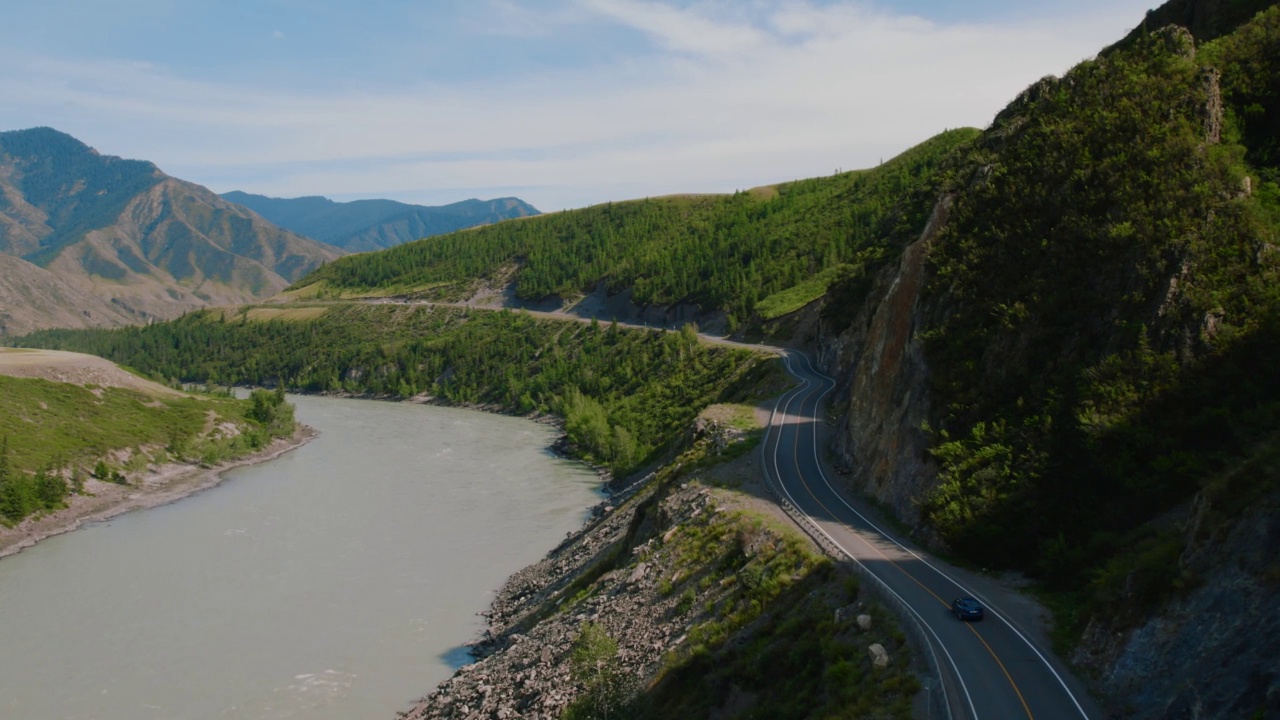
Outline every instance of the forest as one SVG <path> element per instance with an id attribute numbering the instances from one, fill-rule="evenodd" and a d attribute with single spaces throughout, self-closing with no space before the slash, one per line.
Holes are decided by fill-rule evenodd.
<path id="1" fill-rule="evenodd" d="M 1235 32 L 1198 46 L 1185 30 L 1171 28 L 1143 37 L 1081 64 L 1060 80 L 1044 79 L 1001 114 L 949 176 L 956 200 L 950 221 L 930 253 L 932 277 L 927 291 L 939 311 L 924 332 L 937 412 L 932 453 L 940 468 L 939 486 L 923 503 L 924 516 L 951 546 L 967 557 L 1026 570 L 1056 589 L 1078 591 L 1105 617 L 1129 618 L 1197 581 L 1180 559 L 1188 541 L 1177 528 L 1146 524 L 1198 494 L 1213 508 L 1200 532 L 1213 533 L 1278 482 L 1265 462 L 1277 449 L 1274 432 L 1280 417 L 1280 382 L 1270 368 L 1280 348 L 1280 271 L 1275 256 L 1280 226 L 1276 145 L 1280 104 L 1280 8 L 1274 7 Z"/>
<path id="2" fill-rule="evenodd" d="M 702 408 L 741 391 L 777 368 L 755 352 L 701 344 L 692 325 L 677 333 L 627 329 L 618 326 L 538 319 L 521 312 L 474 311 L 426 306 L 349 304 L 317 307 L 310 315 L 292 308 L 272 315 L 271 308 L 196 312 L 170 322 L 112 330 L 46 331 L 19 339 L 20 344 L 96 354 L 163 381 L 283 387 L 302 392 L 331 392 L 399 399 L 427 395 L 451 404 L 562 417 L 568 439 L 579 456 L 623 474 L 644 465 L 679 437 Z"/>
<path id="3" fill-rule="evenodd" d="M 322 295 L 413 295 L 452 300 L 468 295 L 479 281 L 501 279 L 513 268 L 517 296 L 530 300 L 581 295 L 603 281 L 612 293 L 630 289 L 637 305 L 694 302 L 706 310 L 724 310 L 732 316 L 731 326 L 748 318 L 762 301 L 847 265 L 859 268 L 883 255 L 891 240 L 920 230 L 932 202 L 919 200 L 919 193 L 933 190 L 932 173 L 954 150 L 973 139 L 976 129 L 949 130 L 873 169 L 781 184 L 727 195 L 691 195 L 618 202 L 493 225 L 409 243 L 384 252 L 340 258 L 294 284 L 295 291 L 310 286 Z M 820 297 L 826 285 L 806 289 L 806 302 Z"/>

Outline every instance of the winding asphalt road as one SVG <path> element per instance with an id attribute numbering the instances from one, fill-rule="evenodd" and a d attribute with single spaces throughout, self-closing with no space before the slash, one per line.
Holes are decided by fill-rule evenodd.
<path id="1" fill-rule="evenodd" d="M 961 578 L 961 573 L 907 546 L 863 513 L 830 482 L 821 462 L 819 436 L 821 432 L 825 398 L 836 383 L 815 370 L 807 357 L 796 351 L 782 351 L 787 368 L 801 382 L 777 402 L 764 445 L 765 470 L 777 494 L 813 522 L 812 530 L 864 568 L 928 641 L 930 657 L 943 677 L 942 686 L 931 689 L 932 717 L 992 720 L 1086 720 L 1102 717 L 1081 687 L 1049 652 L 1037 646 L 1029 634 Z M 984 602 L 986 616 L 983 622 L 961 622 L 950 614 L 950 601 L 957 596 L 973 596 Z"/>

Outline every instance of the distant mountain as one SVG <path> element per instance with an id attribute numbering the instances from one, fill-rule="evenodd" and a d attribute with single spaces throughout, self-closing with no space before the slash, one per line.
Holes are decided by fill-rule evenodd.
<path id="1" fill-rule="evenodd" d="M 251 301 L 268 297 L 318 266 L 343 254 L 340 250 L 283 229 L 197 185 L 169 177 L 151 163 L 102 155 L 74 138 L 48 127 L 0 133 L 0 253 L 16 256 L 57 276 L 65 286 L 99 298 L 133 319 L 173 317 L 195 307 Z M 53 308 L 26 308 L 36 315 Z"/>
<path id="2" fill-rule="evenodd" d="M 517 198 L 503 198 L 485 201 L 473 199 L 442 206 L 422 206 L 381 199 L 338 202 L 319 196 L 284 199 L 233 191 L 222 195 L 224 199 L 250 209 L 279 226 L 352 252 L 364 252 L 384 249 L 410 241 L 510 219 L 541 214 L 534 207 Z"/>

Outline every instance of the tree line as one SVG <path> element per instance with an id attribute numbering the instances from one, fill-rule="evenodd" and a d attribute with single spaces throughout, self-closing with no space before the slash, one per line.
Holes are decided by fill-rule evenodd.
<path id="1" fill-rule="evenodd" d="M 483 227 L 405 244 L 386 251 L 343 258 L 326 265 L 294 285 L 298 288 L 319 283 L 327 290 L 377 291 L 384 294 L 421 293 L 442 299 L 464 296 L 479 279 L 494 279 L 514 266 L 517 296 L 534 300 L 554 295 L 567 297 L 590 291 L 601 281 L 613 292 L 630 289 L 637 304 L 692 302 L 707 310 L 721 309 L 743 321 L 760 301 L 848 262 L 907 233 L 919 231 L 933 202 L 920 202 L 915 194 L 932 186 L 932 173 L 954 149 L 971 140 L 977 131 L 952 129 L 874 169 L 794 182 L 723 196 L 686 196 L 613 203 Z"/>
<path id="2" fill-rule="evenodd" d="M 73 350 L 100 355 L 164 381 L 285 387 L 304 392 L 350 393 L 400 399 L 426 395 L 459 405 L 486 406 L 523 413 L 546 413 L 563 417 L 568 438 L 580 456 L 624 473 L 646 463 L 681 434 L 700 410 L 746 384 L 761 370 L 761 356 L 747 351 L 701 345 L 692 329 L 682 333 L 622 329 L 615 325 L 536 319 L 524 313 L 392 305 L 339 305 L 310 320 L 251 320 L 248 312 L 224 318 L 223 311 L 201 311 L 170 322 L 114 330 L 46 331 L 19 339 L 23 345 Z"/>

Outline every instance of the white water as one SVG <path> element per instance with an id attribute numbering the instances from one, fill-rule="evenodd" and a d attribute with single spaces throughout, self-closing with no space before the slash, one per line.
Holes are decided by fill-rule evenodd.
<path id="1" fill-rule="evenodd" d="M 294 396 L 300 420 L 322 431 L 321 437 L 275 461 L 231 472 L 221 486 L 170 505 L 129 514 L 48 540 L 0 562 L 0 718 L 7 720 L 356 719 L 391 718 L 448 676 L 466 656 L 459 647 L 481 631 L 480 613 L 508 574 L 538 559 L 582 522 L 586 508 L 598 500 L 594 472 L 546 453 L 554 431 L 525 420 L 454 409 L 365 401 Z"/>

